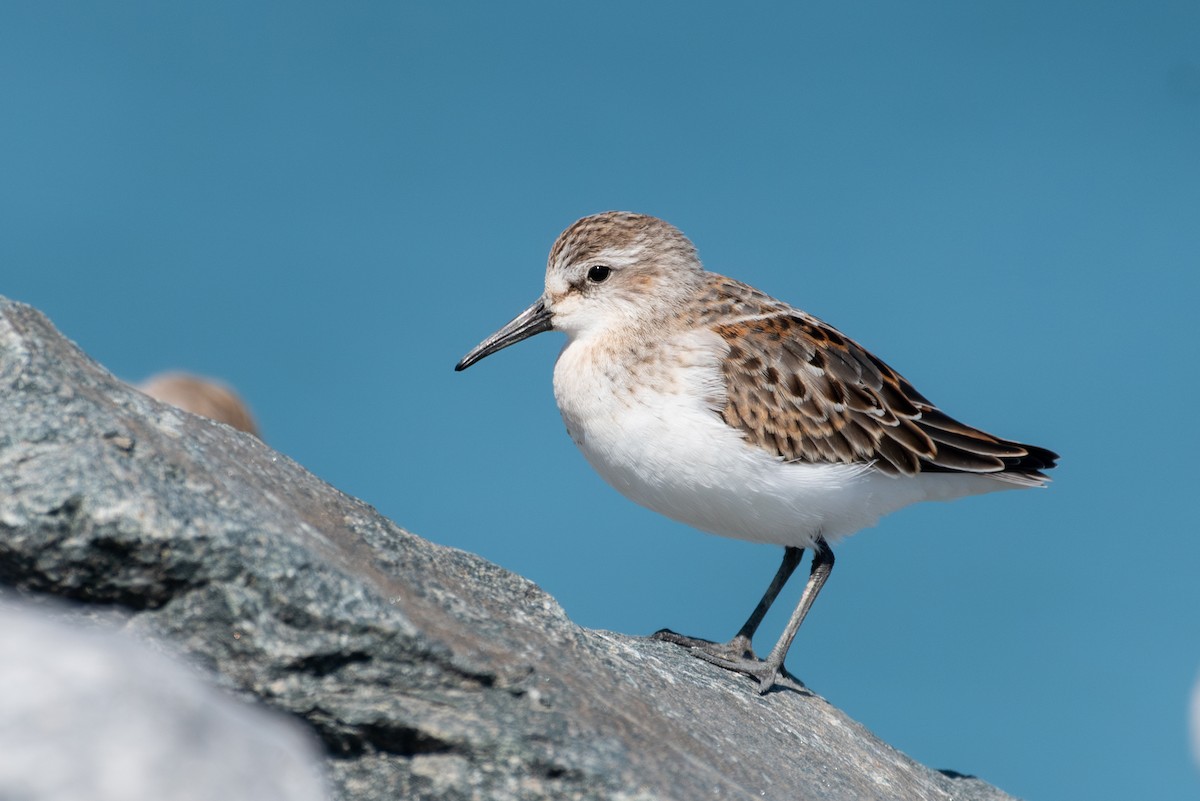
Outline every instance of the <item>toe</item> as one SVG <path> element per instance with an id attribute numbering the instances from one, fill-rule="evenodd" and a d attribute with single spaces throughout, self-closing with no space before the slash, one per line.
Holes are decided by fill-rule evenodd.
<path id="1" fill-rule="evenodd" d="M 716 645 L 710 641 L 698 638 L 691 637 L 677 633 L 669 629 L 660 629 L 651 635 L 651 639 L 661 641 L 667 642 L 686 647 L 693 648 L 701 648 Z"/>
<path id="2" fill-rule="evenodd" d="M 779 669 L 776 668 L 768 670 L 763 670 L 753 675 L 758 681 L 757 691 L 759 695 L 765 695 L 775 684 L 779 677 Z"/>

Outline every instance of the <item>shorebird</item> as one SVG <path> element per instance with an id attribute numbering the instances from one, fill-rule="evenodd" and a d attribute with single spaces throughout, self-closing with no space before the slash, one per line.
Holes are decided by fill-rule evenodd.
<path id="1" fill-rule="evenodd" d="M 568 339 L 554 367 L 554 395 L 570 436 L 605 480 L 633 501 L 709 533 L 784 546 L 783 561 L 754 611 L 731 641 L 719 644 L 662 630 L 654 636 L 685 646 L 705 661 L 754 677 L 761 693 L 776 684 L 792 641 L 834 566 L 830 542 L 874 524 L 884 515 L 919 501 L 944 500 L 1007 489 L 1044 486 L 1058 456 L 1049 450 L 996 437 L 949 417 L 879 358 L 825 322 L 741 282 L 705 270 L 692 243 L 675 227 L 655 217 L 625 212 L 607 212 L 580 219 L 563 232 L 550 250 L 543 295 L 531 306 L 464 356 L 455 369 L 459 371 L 514 343 L 549 330 L 563 331 Z M 762 619 L 808 548 L 813 552 L 809 579 L 784 631 L 765 660 L 755 657 L 751 641 Z"/>

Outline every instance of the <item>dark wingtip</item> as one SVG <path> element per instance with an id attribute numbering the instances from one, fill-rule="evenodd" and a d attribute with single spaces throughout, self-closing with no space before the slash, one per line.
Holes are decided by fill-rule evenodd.
<path id="1" fill-rule="evenodd" d="M 1060 457 L 1058 454 L 1048 449 L 1030 445 L 1024 445 L 1027 454 L 1022 461 L 1022 466 L 1028 465 L 1028 466 L 1038 470 L 1047 470 L 1055 468 Z"/>

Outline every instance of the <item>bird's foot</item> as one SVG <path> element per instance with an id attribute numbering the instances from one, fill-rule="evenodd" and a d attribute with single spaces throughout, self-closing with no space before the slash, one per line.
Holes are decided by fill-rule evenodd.
<path id="1" fill-rule="evenodd" d="M 749 676 L 757 681 L 757 690 L 760 695 L 765 694 L 773 687 L 782 675 L 791 676 L 784 670 L 781 662 L 765 661 L 752 657 L 748 658 L 744 657 L 731 659 L 716 655 L 706 650 L 694 648 L 690 650 L 694 656 L 717 666 Z"/>
<path id="2" fill-rule="evenodd" d="M 730 661 L 747 660 L 758 661 L 751 647 L 751 642 L 749 638 L 740 635 L 725 643 L 718 643 L 704 639 L 691 637 L 679 634 L 668 629 L 662 629 L 651 635 L 652 639 L 668 642 L 687 648 L 695 655 L 705 654 L 706 661 L 712 661 L 708 657 Z"/>
<path id="3" fill-rule="evenodd" d="M 717 643 L 704 639 L 685 636 L 664 628 L 653 634 L 652 639 L 668 642 L 687 648 L 692 655 L 707 662 L 729 670 L 747 675 L 756 680 L 759 694 L 765 694 L 782 678 L 786 678 L 802 689 L 806 686 L 793 676 L 783 666 L 782 661 L 761 660 L 756 657 L 751 647 L 750 639 L 740 634 L 727 643 Z"/>

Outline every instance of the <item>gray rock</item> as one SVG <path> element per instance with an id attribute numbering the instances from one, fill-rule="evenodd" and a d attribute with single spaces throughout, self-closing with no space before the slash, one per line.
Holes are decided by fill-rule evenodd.
<path id="1" fill-rule="evenodd" d="M 34 609 L 0 598 L 0 798 L 45 801 L 186 801 L 317 801 L 326 797 L 316 741 L 294 721 L 235 700 L 219 692 L 193 672 L 129 637 L 76 621 L 54 620 L 67 614 Z"/>
<path id="2" fill-rule="evenodd" d="M 0 302 L 0 516 L 0 581 L 21 589 L 129 611 L 128 628 L 180 649 L 231 692 L 255 699 L 301 719 L 323 742 L 334 795 L 349 799 L 969 799 L 1003 799 L 1005 794 L 977 780 L 927 769 L 886 745 L 824 700 L 801 689 L 780 689 L 760 698 L 751 683 L 661 643 L 577 627 L 540 588 L 473 555 L 433 544 L 404 531 L 360 501 L 340 493 L 255 438 L 154 401 L 119 382 L 59 335 L 39 313 L 18 303 Z"/>

